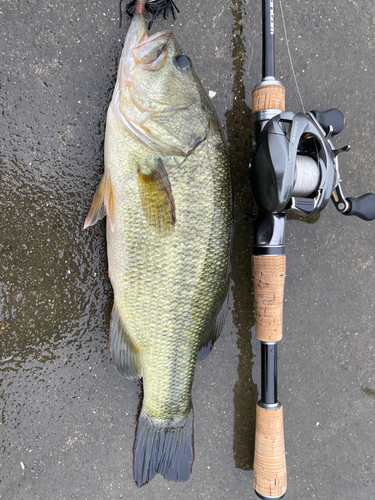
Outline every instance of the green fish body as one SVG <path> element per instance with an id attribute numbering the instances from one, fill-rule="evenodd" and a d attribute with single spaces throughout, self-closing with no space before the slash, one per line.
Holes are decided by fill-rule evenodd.
<path id="1" fill-rule="evenodd" d="M 118 371 L 129 378 L 143 377 L 144 399 L 138 423 L 134 451 L 134 477 L 139 486 L 149 481 L 158 472 L 168 479 L 182 481 L 189 479 L 193 460 L 193 414 L 191 400 L 191 389 L 198 351 L 209 351 L 220 332 L 225 316 L 233 219 L 230 174 L 226 149 L 214 111 L 192 68 L 190 60 L 180 49 L 171 31 L 164 31 L 148 37 L 143 17 L 137 14 L 131 23 L 121 58 L 115 90 L 108 110 L 105 141 L 105 171 L 85 223 L 86 228 L 107 214 L 107 247 L 109 274 L 114 292 L 114 303 L 110 331 L 110 346 L 112 358 Z"/>

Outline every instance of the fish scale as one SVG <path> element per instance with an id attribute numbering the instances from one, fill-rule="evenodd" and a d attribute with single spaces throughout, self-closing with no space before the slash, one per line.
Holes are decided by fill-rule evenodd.
<path id="1" fill-rule="evenodd" d="M 124 272 L 118 267 L 116 272 L 111 269 L 112 282 L 115 290 L 137 290 L 127 297 L 117 294 L 116 303 L 127 319 L 126 324 L 129 334 L 136 340 L 140 347 L 144 381 L 144 410 L 148 416 L 161 419 L 167 416 L 171 419 L 186 414 L 190 406 L 190 393 L 195 364 L 195 359 L 201 333 L 211 311 L 201 299 L 210 295 L 210 288 L 214 286 L 217 274 L 215 268 L 220 252 L 219 245 L 212 259 L 215 267 L 209 268 L 213 277 L 196 289 L 196 283 L 201 273 L 209 243 L 222 240 L 214 217 L 213 204 L 208 195 L 210 183 L 213 190 L 212 176 L 208 170 L 196 180 L 196 194 L 186 196 L 186 191 L 180 188 L 193 160 L 189 159 L 184 164 L 185 168 L 170 174 L 171 187 L 175 197 L 177 224 L 174 234 L 168 237 L 168 243 L 156 235 L 148 235 L 146 247 L 141 244 L 132 260 L 134 264 Z M 138 210 L 138 219 L 134 214 L 134 206 L 130 204 L 122 208 L 122 218 L 129 221 L 127 225 L 128 229 L 126 238 L 134 242 L 138 234 L 141 242 L 149 230 L 141 210 Z M 189 334 L 189 363 L 180 362 L 177 367 L 172 357 L 163 360 L 163 353 L 173 353 L 177 360 L 183 360 L 187 353 L 180 353 L 180 334 L 186 330 Z M 115 253 L 120 256 L 127 253 L 126 244 L 120 240 L 113 245 Z M 225 284 L 228 262 L 222 260 L 221 281 Z M 203 215 L 205 223 L 198 234 L 194 221 Z M 147 272 L 151 287 L 144 281 L 140 282 L 140 268 Z M 126 199 L 130 200 L 138 198 L 128 183 L 128 192 Z M 190 330 L 185 322 L 190 318 L 190 324 L 195 318 L 199 319 Z M 158 335 L 159 342 L 149 344 L 149 338 Z M 108 245 L 112 247 L 112 233 L 108 230 Z M 227 206 L 227 228 L 230 224 L 230 208 Z M 228 232 L 227 241 L 223 242 L 224 251 L 229 247 Z M 203 151 L 199 151 L 197 157 L 197 161 L 202 161 Z M 184 207 L 188 207 L 189 217 L 184 217 Z M 116 284 L 116 273 L 121 274 L 120 283 Z M 183 301 L 179 301 L 180 289 L 183 293 Z M 188 251 L 182 241 L 189 241 Z M 157 266 L 152 266 L 152 261 L 159 262 Z M 228 187 L 228 177 L 223 185 Z M 204 186 L 205 196 L 200 194 Z M 169 310 L 173 304 L 173 316 Z M 230 199 L 229 187 L 226 198 Z M 188 282 L 192 291 L 185 287 Z M 170 386 L 169 381 L 172 381 L 172 391 Z M 202 148 L 211 151 L 209 147 Z M 186 296 L 190 296 L 189 303 Z"/>

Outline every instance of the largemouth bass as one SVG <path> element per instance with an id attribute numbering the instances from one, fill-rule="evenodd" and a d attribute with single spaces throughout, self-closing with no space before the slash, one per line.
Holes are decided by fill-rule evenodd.
<path id="1" fill-rule="evenodd" d="M 233 217 L 229 166 L 226 149 L 214 111 L 192 67 L 190 60 L 179 47 L 171 30 L 163 31 L 148 37 L 143 16 L 135 15 L 129 29 L 119 65 L 117 80 L 107 117 L 104 154 L 105 170 L 85 223 L 85 228 L 107 215 L 107 248 L 109 275 L 114 291 L 114 303 L 110 328 L 110 348 L 113 361 L 119 372 L 129 378 L 143 377 L 144 398 L 137 428 L 134 449 L 134 478 L 139 486 L 149 481 L 158 472 L 169 480 L 184 481 L 190 477 L 193 460 L 193 413 L 191 399 L 191 390 L 198 350 L 208 351 L 220 333 L 225 317 Z"/>

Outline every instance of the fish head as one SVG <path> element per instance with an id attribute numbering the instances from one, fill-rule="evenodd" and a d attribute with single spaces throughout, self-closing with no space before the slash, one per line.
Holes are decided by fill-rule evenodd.
<path id="1" fill-rule="evenodd" d="M 213 110 L 194 70 L 190 59 L 180 47 L 171 30 L 165 30 L 148 36 L 145 22 L 142 15 L 135 15 L 127 35 L 120 63 L 116 88 L 118 93 L 116 112 L 119 120 L 128 130 L 145 144 L 154 145 L 161 153 L 185 156 L 206 137 Z"/>

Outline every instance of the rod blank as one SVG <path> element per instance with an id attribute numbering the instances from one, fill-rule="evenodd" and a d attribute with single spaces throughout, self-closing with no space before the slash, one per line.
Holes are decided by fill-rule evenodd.
<path id="1" fill-rule="evenodd" d="M 266 344 L 262 342 L 261 345 L 261 401 L 264 405 L 273 405 L 277 404 L 277 344 Z"/>
<path id="2" fill-rule="evenodd" d="M 275 77 L 275 54 L 274 31 L 275 31 L 274 24 L 274 4 L 273 0 L 262 0 L 263 31 L 262 58 L 262 78 L 269 76 Z"/>

